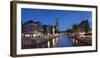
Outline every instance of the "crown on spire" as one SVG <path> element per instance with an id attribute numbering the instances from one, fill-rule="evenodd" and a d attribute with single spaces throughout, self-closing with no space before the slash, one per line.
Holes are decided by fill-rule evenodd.
<path id="1" fill-rule="evenodd" d="M 55 17 L 58 18 L 58 16 Z"/>

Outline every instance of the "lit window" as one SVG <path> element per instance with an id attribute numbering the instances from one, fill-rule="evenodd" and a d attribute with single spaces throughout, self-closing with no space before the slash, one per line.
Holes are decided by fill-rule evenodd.
<path id="1" fill-rule="evenodd" d="M 30 37 L 30 34 L 25 34 L 25 37 Z"/>
<path id="2" fill-rule="evenodd" d="M 36 37 L 36 34 L 33 34 L 33 37 Z"/>

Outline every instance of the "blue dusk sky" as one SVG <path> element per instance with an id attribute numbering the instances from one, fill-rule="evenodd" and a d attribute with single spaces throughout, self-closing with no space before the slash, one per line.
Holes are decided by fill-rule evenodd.
<path id="1" fill-rule="evenodd" d="M 21 11 L 21 18 L 23 23 L 24 23 L 30 20 L 37 21 L 41 22 L 42 24 L 51 25 L 55 25 L 56 23 L 55 24 L 56 20 L 56 16 L 58 16 L 59 25 L 58 28 L 59 26 L 59 31 L 63 31 L 67 29 L 72 28 L 73 24 L 78 24 L 83 20 L 88 20 L 89 22 L 90 28 L 92 25 L 92 12 L 90 11 L 80 11 L 76 10 L 78 11 L 72 10 L 56 10 L 42 9 L 36 9 L 26 8 L 22 8 Z"/>

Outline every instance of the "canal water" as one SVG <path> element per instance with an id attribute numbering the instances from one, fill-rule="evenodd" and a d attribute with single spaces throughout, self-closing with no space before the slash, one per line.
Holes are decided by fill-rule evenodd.
<path id="1" fill-rule="evenodd" d="M 53 41 L 49 41 L 49 45 L 48 42 L 43 43 L 38 45 L 35 44 L 36 41 L 34 40 L 29 40 L 31 41 L 32 41 L 33 44 L 31 45 L 22 45 L 22 49 L 26 49 L 35 48 L 49 48 L 62 47 L 72 47 L 73 45 L 72 39 L 70 38 L 66 35 L 59 35 L 61 36 L 55 39 L 54 37 L 55 40 Z M 29 39 L 26 40 L 28 41 Z"/>
<path id="2" fill-rule="evenodd" d="M 70 37 L 69 39 L 69 37 L 65 35 L 61 35 L 59 39 L 59 42 L 56 47 L 72 47 L 73 46 L 73 42 L 72 41 Z"/>

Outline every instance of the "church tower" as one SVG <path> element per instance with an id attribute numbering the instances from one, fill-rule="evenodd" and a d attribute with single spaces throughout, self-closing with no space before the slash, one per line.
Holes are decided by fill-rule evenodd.
<path id="1" fill-rule="evenodd" d="M 56 16 L 56 33 L 58 33 L 58 16 Z"/>

